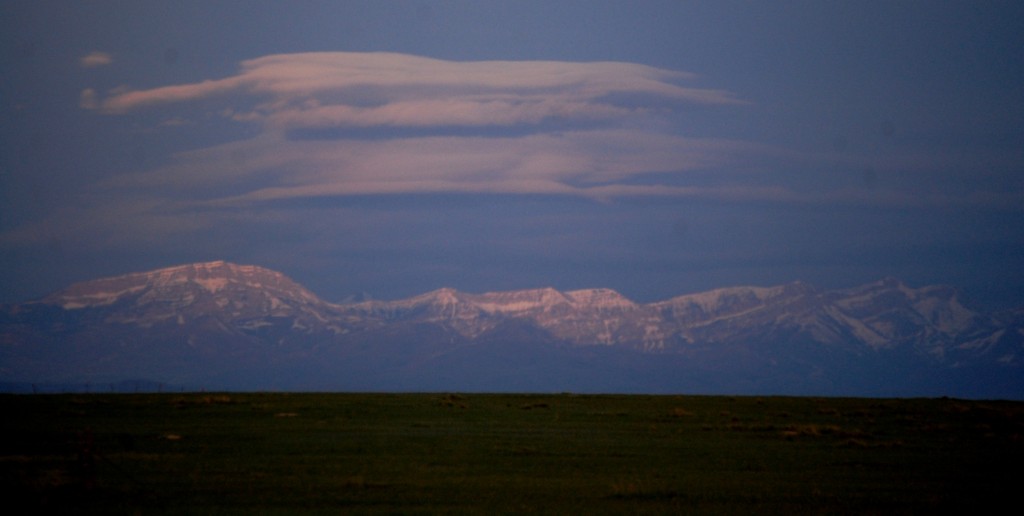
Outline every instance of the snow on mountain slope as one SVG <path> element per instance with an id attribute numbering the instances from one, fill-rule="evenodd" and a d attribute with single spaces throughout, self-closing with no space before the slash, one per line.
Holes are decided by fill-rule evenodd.
<path id="1" fill-rule="evenodd" d="M 650 308 L 636 303 L 609 289 L 588 289 L 563 293 L 551 288 L 477 294 L 469 294 L 450 289 L 441 289 L 407 299 L 389 302 L 379 301 L 349 305 L 350 310 L 362 311 L 368 319 L 379 317 L 389 320 L 417 321 L 443 324 L 465 337 L 474 338 L 498 327 L 502 321 L 513 319 L 528 323 L 549 333 L 558 339 L 578 345 L 597 344 L 608 345 L 617 344 L 647 348 L 659 346 L 665 338 L 662 319 Z"/>
<path id="2" fill-rule="evenodd" d="M 188 321 L 211 317 L 247 330 L 272 325 L 270 318 L 291 318 L 292 327 L 297 330 L 323 329 L 333 331 L 344 331 L 334 320 L 333 307 L 300 285 L 278 272 L 259 267 L 215 261 L 170 267 L 149 272 L 135 273 L 78 283 L 44 298 L 38 303 L 58 305 L 66 310 L 109 309 L 104 322 L 150 327 L 170 322 L 184 326 Z"/>
<path id="3" fill-rule="evenodd" d="M 948 349 L 965 334 L 980 326 L 987 324 L 985 317 L 964 307 L 960 302 L 954 289 L 943 286 L 912 288 L 893 278 L 887 278 L 877 282 L 832 293 L 829 300 L 845 314 L 862 324 L 863 328 L 879 337 L 871 344 L 876 347 L 910 345 L 937 357 L 945 355 Z"/>
<path id="4" fill-rule="evenodd" d="M 216 294 L 232 286 L 241 286 L 262 291 L 279 298 L 286 298 L 307 303 L 320 303 L 319 299 L 303 287 L 277 272 L 255 266 L 237 265 L 220 261 L 170 267 L 149 272 L 134 273 L 78 283 L 44 298 L 42 302 L 60 304 L 66 309 L 72 309 L 108 305 L 130 296 L 145 291 L 136 301 L 139 305 L 157 301 L 162 292 L 177 293 L 182 289 L 198 287 L 210 294 Z"/>
<path id="5" fill-rule="evenodd" d="M 440 325 L 466 338 L 475 338 L 499 327 L 503 321 L 516 320 L 529 324 L 573 345 L 618 345 L 646 351 L 670 351 L 694 342 L 706 343 L 758 339 L 773 335 L 799 336 L 822 343 L 862 346 L 873 349 L 910 345 L 939 357 L 971 333 L 975 348 L 994 338 L 987 334 L 987 319 L 961 305 L 955 290 L 945 287 L 911 288 L 892 278 L 850 289 L 823 292 L 800 282 L 771 287 L 732 287 L 681 296 L 650 304 L 639 304 L 610 289 L 586 289 L 563 292 L 550 288 L 472 294 L 444 288 L 402 300 L 335 304 L 326 303 L 305 288 L 277 272 L 259 267 L 216 261 L 167 268 L 79 283 L 45 298 L 40 303 L 61 306 L 64 310 L 105 309 L 103 321 L 145 327 L 170 323 L 185 325 L 190 321 L 213 318 L 236 330 L 253 332 L 267 326 L 280 326 L 286 318 L 292 330 L 340 333 L 378 329 L 396 323 Z"/>
<path id="6" fill-rule="evenodd" d="M 527 314 L 537 312 L 549 312 L 559 309 L 568 309 L 573 300 L 567 295 L 549 287 L 538 289 L 522 290 L 506 292 L 494 292 L 482 294 L 474 298 L 475 305 L 485 312 L 511 315 L 520 314 Z"/>
<path id="7" fill-rule="evenodd" d="M 771 287 L 733 287 L 685 295 L 653 303 L 637 303 L 610 289 L 585 289 L 563 292 L 549 288 L 475 294 L 444 288 L 402 300 L 328 303 L 282 274 L 259 267 L 217 261 L 180 266 L 78 283 L 35 302 L 0 307 L 0 378 L 90 378 L 127 371 L 153 376 L 176 370 L 176 378 L 247 378 L 248 385 L 285 371 L 302 379 L 313 363 L 325 385 L 380 386 L 380 378 L 398 378 L 412 370 L 434 385 L 444 384 L 431 368 L 443 357 L 474 356 L 496 368 L 505 363 L 521 364 L 525 375 L 556 355 L 574 375 L 590 371 L 585 363 L 635 377 L 659 369 L 667 386 L 678 378 L 669 363 L 718 382 L 797 381 L 828 386 L 833 380 L 864 386 L 880 380 L 860 376 L 886 369 L 888 381 L 899 382 L 910 372 L 941 387 L 951 373 L 960 375 L 967 386 L 986 383 L 989 374 L 998 374 L 994 389 L 1024 389 L 1018 373 L 1024 365 L 1024 310 L 982 315 L 965 307 L 954 289 L 939 286 L 912 288 L 892 278 L 844 290 L 823 291 L 799 282 Z M 594 360 L 604 356 L 625 360 L 630 372 Z M 442 374 L 459 376 L 457 367 Z"/>
<path id="8" fill-rule="evenodd" d="M 751 342 L 775 339 L 800 339 L 848 349 L 882 349 L 906 346 L 940 359 L 953 352 L 1011 346 L 1005 343 L 1017 333 L 962 306 L 955 290 L 945 287 L 911 288 L 892 278 L 850 289 L 823 292 L 801 282 L 771 287 L 733 287 L 680 296 L 654 303 L 638 304 L 613 290 L 596 288 L 563 292 L 549 288 L 475 294 L 444 288 L 406 299 L 338 304 L 328 303 L 280 273 L 263 268 L 217 261 L 168 268 L 78 283 L 36 302 L 72 312 L 87 311 L 106 322 L 146 328 L 172 326 L 186 327 L 207 320 L 195 332 L 215 327 L 251 335 L 272 330 L 283 339 L 287 332 L 340 334 L 378 331 L 396 325 L 434 325 L 468 339 L 475 339 L 511 321 L 531 326 L 562 342 L 577 346 L 617 346 L 649 352 L 678 353 L 695 344 Z"/>
<path id="9" fill-rule="evenodd" d="M 773 287 L 733 287 L 680 296 L 668 300 L 655 303 L 652 306 L 666 314 L 666 316 L 683 324 L 705 324 L 721 319 L 742 316 L 774 304 L 785 304 L 797 298 L 815 294 L 813 289 L 801 283 Z"/>

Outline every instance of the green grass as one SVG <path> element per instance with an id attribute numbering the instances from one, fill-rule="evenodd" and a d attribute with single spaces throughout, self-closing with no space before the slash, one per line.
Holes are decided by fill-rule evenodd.
<path id="1" fill-rule="evenodd" d="M 882 514 L 984 509 L 1015 501 L 1024 457 L 1024 407 L 1023 403 L 915 399 L 911 400 L 591 395 L 317 394 L 227 393 L 223 394 L 71 395 L 0 395 L 3 412 L 0 476 L 7 502 L 29 507 L 28 513 L 178 514 L 373 513 L 567 513 Z"/>

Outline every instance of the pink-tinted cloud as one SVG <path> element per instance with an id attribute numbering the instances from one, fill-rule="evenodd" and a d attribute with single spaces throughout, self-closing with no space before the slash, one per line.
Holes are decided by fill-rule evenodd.
<path id="1" fill-rule="evenodd" d="M 835 186 L 797 188 L 790 169 L 827 178 L 816 183 L 827 185 L 829 169 L 878 168 L 858 157 L 802 153 L 743 141 L 683 136 L 673 130 L 672 110 L 681 104 L 732 105 L 740 101 L 722 90 L 686 88 L 679 83 L 695 79 L 689 74 L 630 63 L 500 62 L 454 62 L 391 53 L 311 53 L 267 56 L 243 62 L 238 74 L 227 78 L 141 90 L 116 89 L 101 100 L 94 90 L 83 90 L 79 104 L 110 113 L 127 113 L 150 106 L 216 98 L 215 113 L 256 127 L 260 131 L 252 138 L 177 154 L 171 164 L 146 172 L 138 172 L 107 182 L 106 188 L 126 189 L 147 197 L 185 199 L 205 205 L 234 206 L 276 200 L 337 196 L 440 192 L 568 195 L 602 199 L 627 196 L 706 198 L 736 202 L 827 203 L 899 203 L 908 199 L 899 192 Z M 377 129 L 370 137 L 359 137 L 360 131 Z"/>
<path id="2" fill-rule="evenodd" d="M 107 112 L 122 113 L 150 105 L 194 100 L 226 93 L 242 94 L 260 103 L 252 113 L 239 113 L 239 118 L 264 120 L 270 124 L 287 128 L 302 127 L 400 125 L 420 126 L 439 125 L 506 125 L 538 122 L 551 118 L 577 119 L 614 118 L 638 109 L 618 106 L 608 100 L 611 95 L 643 96 L 664 101 L 710 104 L 732 104 L 741 102 L 732 95 L 720 90 L 682 87 L 677 83 L 694 78 L 689 74 L 630 63 L 612 62 L 580 63 L 541 61 L 506 61 L 454 62 L 393 53 L 348 53 L 341 52 L 273 55 L 245 61 L 237 75 L 221 79 L 150 89 L 112 92 L 101 104 Z"/>
<path id="3" fill-rule="evenodd" d="M 107 66 L 113 63 L 113 57 L 108 53 L 97 51 L 93 51 L 79 59 L 80 66 L 87 68 L 93 68 L 103 66 Z"/>
<path id="4" fill-rule="evenodd" d="M 131 110 L 150 105 L 185 101 L 198 99 L 219 93 L 225 93 L 236 89 L 242 81 L 235 79 L 205 81 L 193 84 L 170 86 L 141 91 L 128 90 L 121 88 L 112 92 L 102 103 L 102 108 L 106 111 L 112 113 L 123 113 Z"/>
<path id="5" fill-rule="evenodd" d="M 455 62 L 391 53 L 310 53 L 267 56 L 243 62 L 236 76 L 144 90 L 118 89 L 102 99 L 93 91 L 83 92 L 81 105 L 113 114 L 125 114 L 151 106 L 215 98 L 226 105 L 215 108 L 222 115 L 263 129 L 255 138 L 180 154 L 172 165 L 113 182 L 118 185 L 186 192 L 217 189 L 219 201 L 245 202 L 296 197 L 423 192 L 470 192 L 590 195 L 612 195 L 611 185 L 639 174 L 671 174 L 731 161 L 731 154 L 749 152 L 750 144 L 685 138 L 662 131 L 664 112 L 684 104 L 739 104 L 734 96 L 721 90 L 684 87 L 681 83 L 695 79 L 692 74 L 621 62 L 486 61 Z M 307 137 L 296 131 L 343 130 Z M 388 133 L 394 128 L 419 130 L 415 138 L 401 132 Z M 359 130 L 380 130 L 371 138 L 359 138 Z M 628 188 L 620 190 L 643 194 L 652 188 Z M 476 130 L 487 127 L 492 131 L 482 138 Z M 446 133 L 455 126 L 466 130 Z"/>
<path id="6" fill-rule="evenodd" d="M 602 199 L 626 196 L 712 197 L 721 199 L 752 200 L 760 194 L 771 200 L 788 199 L 776 189 L 739 186 L 707 188 L 682 187 L 672 178 L 698 170 L 745 167 L 744 161 L 759 159 L 773 150 L 764 146 L 725 140 L 687 138 L 669 134 L 639 133 L 622 128 L 533 134 L 506 138 L 424 137 L 375 140 L 323 140 L 291 141 L 271 131 L 251 140 L 234 142 L 178 155 L 175 164 L 146 173 L 124 176 L 109 184 L 112 188 L 161 192 L 172 197 L 203 196 L 213 205 L 236 205 L 275 200 L 358 195 L 381 195 L 405 193 L 482 193 L 568 195 Z M 645 185 L 628 183 L 639 174 L 649 178 Z M 201 195 L 204 191 L 219 192 L 215 197 Z"/>

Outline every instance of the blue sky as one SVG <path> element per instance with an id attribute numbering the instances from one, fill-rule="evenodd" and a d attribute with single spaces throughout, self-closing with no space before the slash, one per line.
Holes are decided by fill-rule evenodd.
<path id="1" fill-rule="evenodd" d="M 445 286 L 473 292 L 551 286 L 562 289 L 609 286 L 641 302 L 717 287 L 806 281 L 825 287 L 846 287 L 894 275 L 914 285 L 941 283 L 960 287 L 983 307 L 1024 306 L 1024 31 L 1018 30 L 1024 11 L 1018 2 L 387 2 L 42 2 L 7 2 L 0 7 L 0 249 L 0 302 L 31 300 L 76 280 L 220 258 L 279 269 L 331 301 L 362 291 L 387 300 Z"/>

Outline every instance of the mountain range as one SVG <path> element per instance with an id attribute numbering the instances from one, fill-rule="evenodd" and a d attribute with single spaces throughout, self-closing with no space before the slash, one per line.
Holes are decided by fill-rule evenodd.
<path id="1" fill-rule="evenodd" d="M 186 265 L 83 282 L 31 302 L 0 306 L 0 380 L 7 390 L 74 385 L 102 389 L 136 385 L 215 390 L 490 391 L 700 393 L 1024 398 L 1024 309 L 985 314 L 965 307 L 955 289 L 943 286 L 910 287 L 892 277 L 850 289 L 822 290 L 801 282 L 769 287 L 730 287 L 642 304 L 609 289 L 561 291 L 551 288 L 473 294 L 445 288 L 400 300 L 356 300 L 328 303 L 283 274 L 260 267 L 219 261 Z"/>

